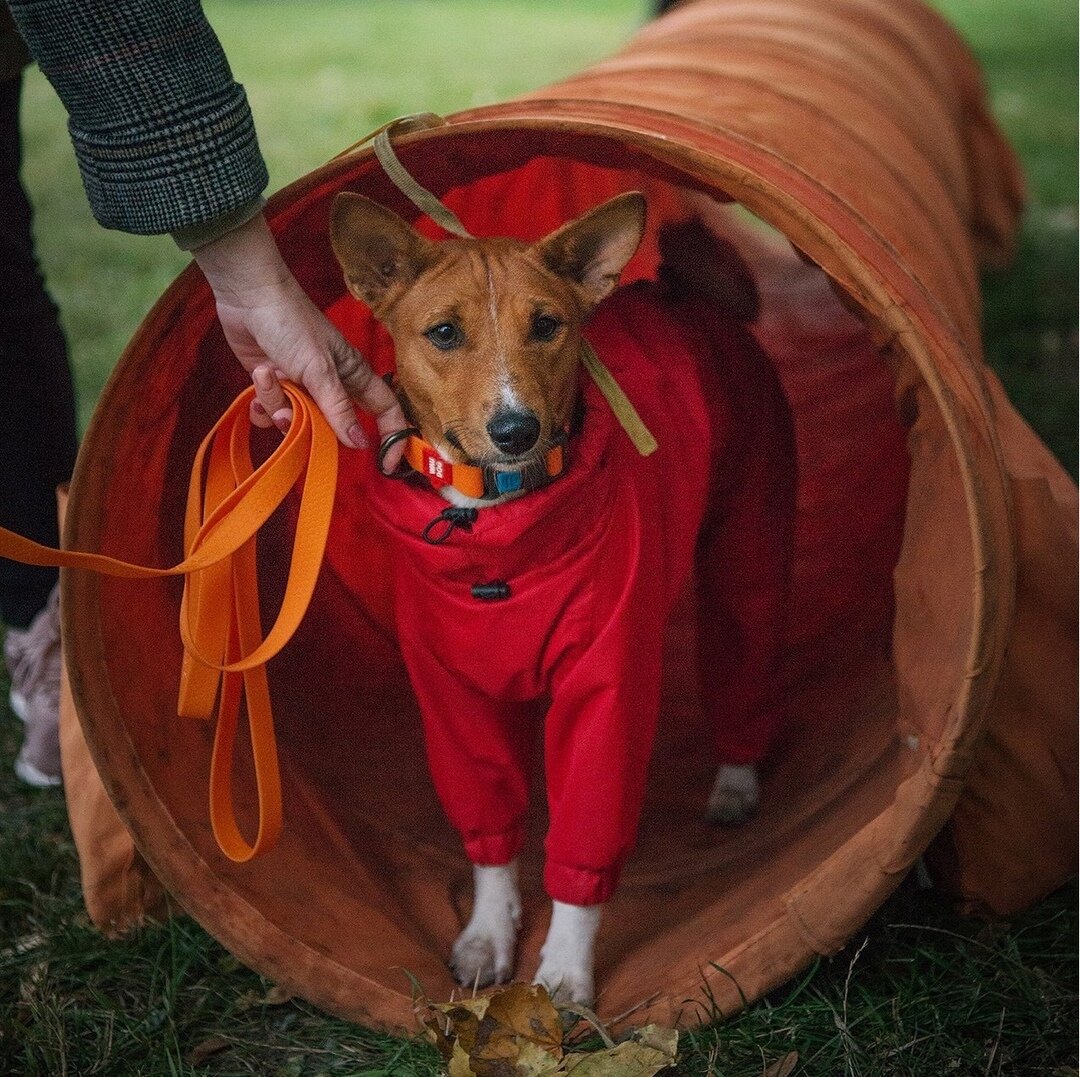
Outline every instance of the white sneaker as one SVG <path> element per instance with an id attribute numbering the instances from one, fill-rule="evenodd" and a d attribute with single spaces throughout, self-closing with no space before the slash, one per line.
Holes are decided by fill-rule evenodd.
<path id="1" fill-rule="evenodd" d="M 9 629 L 4 640 L 4 655 L 11 678 L 10 704 L 13 711 L 25 724 L 24 742 L 14 765 L 15 773 L 24 782 L 35 787 L 53 787 L 62 784 L 59 745 L 59 709 L 61 658 L 57 585 L 53 590 L 46 606 L 25 630 Z"/>

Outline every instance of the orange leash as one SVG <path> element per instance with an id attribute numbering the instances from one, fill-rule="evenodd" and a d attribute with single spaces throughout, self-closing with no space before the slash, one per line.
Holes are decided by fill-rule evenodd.
<path id="1" fill-rule="evenodd" d="M 272 848 L 282 827 L 282 801 L 276 742 L 265 665 L 291 638 L 309 606 L 325 549 L 337 480 L 338 444 L 334 434 L 308 395 L 293 385 L 283 385 L 293 407 L 293 421 L 279 446 L 257 470 L 251 460 L 249 405 L 255 391 L 249 387 L 230 406 L 199 447 L 192 468 L 185 515 L 183 561 L 168 569 L 154 569 L 94 553 L 50 549 L 0 527 L 0 556 L 34 565 L 79 568 L 131 579 L 184 575 L 185 579 L 179 624 L 184 650 L 177 711 L 183 717 L 209 719 L 218 708 L 210 775 L 209 812 L 213 833 L 225 856 L 242 863 Z M 257 532 L 298 483 L 302 488 L 287 583 L 275 623 L 263 637 L 255 557 Z M 241 704 L 246 699 L 257 793 L 258 825 L 254 843 L 247 843 L 236 821 L 232 793 L 234 753 Z"/>

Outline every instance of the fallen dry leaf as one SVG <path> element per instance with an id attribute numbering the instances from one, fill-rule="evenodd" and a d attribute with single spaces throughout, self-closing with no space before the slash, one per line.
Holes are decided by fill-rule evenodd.
<path id="1" fill-rule="evenodd" d="M 770 1064 L 763 1072 L 762 1077 L 789 1077 L 795 1070 L 798 1064 L 799 1056 L 797 1052 L 792 1051 L 786 1055 Z"/>
<path id="2" fill-rule="evenodd" d="M 561 1053 L 563 1031 L 561 1018 L 545 988 L 540 985 L 519 984 L 512 984 L 492 997 L 483 1021 L 492 1021 L 513 1032 L 548 1049 Z"/>
<path id="3" fill-rule="evenodd" d="M 281 1005 L 289 1001 L 294 997 L 292 992 L 279 985 L 273 985 L 268 990 L 261 1000 L 263 1004 L 272 1006 Z"/>
<path id="4" fill-rule="evenodd" d="M 231 1045 L 231 1041 L 221 1035 L 214 1035 L 198 1044 L 188 1053 L 186 1061 L 190 1066 L 198 1066 L 204 1064 L 210 1057 L 223 1051 Z"/>
<path id="5" fill-rule="evenodd" d="M 532 1041 L 507 1036 L 497 1038 L 483 1054 L 475 1051 L 470 1056 L 470 1063 L 474 1077 L 544 1077 L 561 1072 L 561 1051 L 559 1059 Z"/>
<path id="6" fill-rule="evenodd" d="M 634 1031 L 630 1038 L 646 1046 L 654 1048 L 667 1056 L 674 1062 L 677 1052 L 679 1034 L 676 1029 L 662 1027 L 654 1024 L 650 1024 Z"/>
<path id="7" fill-rule="evenodd" d="M 564 1072 L 569 1077 L 652 1077 L 673 1065 L 674 1059 L 658 1049 L 636 1042 L 631 1039 L 618 1044 L 614 1047 L 587 1054 L 575 1054 L 568 1057 Z"/>
<path id="8" fill-rule="evenodd" d="M 468 1055 L 460 1043 L 455 1042 L 452 1046 L 447 1071 L 448 1077 L 475 1077 Z"/>
<path id="9" fill-rule="evenodd" d="M 233 1008 L 237 1012 L 244 1012 L 258 1006 L 272 1006 L 281 1005 L 289 1001 L 294 997 L 292 993 L 278 985 L 272 985 L 265 992 L 261 993 L 257 990 L 253 989 L 246 991 L 239 996 Z"/>
<path id="10" fill-rule="evenodd" d="M 491 997 L 482 996 L 443 1004 L 430 1004 L 430 1015 L 424 1022 L 432 1033 L 436 1046 L 448 1064 L 459 1049 L 467 1058 L 475 1042 L 480 1019 L 485 1015 Z"/>
<path id="11" fill-rule="evenodd" d="M 592 1018 L 608 1046 L 598 1052 L 565 1054 L 563 1018 L 542 986 L 517 983 L 483 996 L 442 1004 L 428 1004 L 423 1021 L 447 1066 L 448 1077 L 553 1077 L 566 1074 L 575 1077 L 652 1077 L 675 1063 L 679 1032 L 652 1024 L 636 1031 L 616 1046 L 596 1019 Z"/>

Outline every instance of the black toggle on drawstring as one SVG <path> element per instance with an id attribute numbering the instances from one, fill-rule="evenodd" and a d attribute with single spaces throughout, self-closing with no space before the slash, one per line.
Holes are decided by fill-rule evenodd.
<path id="1" fill-rule="evenodd" d="M 474 508 L 455 507 L 451 506 L 445 509 L 425 527 L 422 536 L 425 541 L 433 545 L 438 545 L 447 541 L 455 529 L 459 528 L 469 533 L 478 516 L 478 510 Z M 441 523 L 446 525 L 439 533 L 432 531 Z"/>
<path id="2" fill-rule="evenodd" d="M 473 584 L 470 589 L 472 597 L 480 601 L 492 602 L 505 600 L 511 597 L 511 587 L 506 581 L 494 580 L 489 582 Z"/>

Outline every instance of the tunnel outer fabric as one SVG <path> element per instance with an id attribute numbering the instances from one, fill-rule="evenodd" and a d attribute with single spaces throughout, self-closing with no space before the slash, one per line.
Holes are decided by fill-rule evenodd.
<path id="1" fill-rule="evenodd" d="M 760 816 L 726 835 L 700 818 L 708 781 L 701 702 L 684 671 L 695 633 L 679 604 L 668 626 L 661 719 L 640 832 L 597 939 L 598 1010 L 607 1021 L 694 1024 L 736 1010 L 847 943 L 925 853 L 938 881 L 971 907 L 1009 915 L 1076 873 L 1076 487 L 1007 401 L 981 354 L 978 267 L 1010 259 L 1024 192 L 1016 160 L 988 113 L 980 72 L 962 41 L 940 16 L 913 0 L 690 0 L 641 30 L 619 53 L 548 89 L 448 117 L 448 124 L 395 139 L 401 162 L 476 234 L 510 234 L 529 241 L 621 190 L 642 189 L 650 205 L 647 235 L 626 282 L 656 275 L 658 227 L 693 214 L 740 249 L 762 298 L 754 335 L 775 366 L 793 415 L 799 470 L 790 622 L 781 676 L 790 714 L 764 769 Z M 149 870 L 186 910 L 251 967 L 328 1010 L 375 1027 L 414 1030 L 412 984 L 441 999 L 452 991 L 445 958 L 469 911 L 469 868 L 435 802 L 422 757 L 418 716 L 396 644 L 387 550 L 372 522 L 357 458 L 345 451 L 330 539 L 331 554 L 296 638 L 270 665 L 286 812 L 280 844 L 257 863 L 233 865 L 218 853 L 205 811 L 213 731 L 174 714 L 182 657 L 176 629 L 180 592 L 173 582 L 112 581 L 65 569 L 60 606 L 71 691 L 93 768 Z M 75 470 L 65 534 L 66 545 L 157 566 L 181 559 L 184 481 L 198 442 L 243 386 L 201 277 L 188 269 L 161 298 L 131 342 L 98 406 Z M 284 255 L 308 294 L 364 349 L 385 362 L 389 343 L 347 296 L 326 235 L 329 204 L 340 189 L 358 190 L 412 220 L 416 215 L 364 147 L 315 171 L 272 198 L 267 212 Z M 525 903 L 518 975 L 531 977 L 546 925 L 537 850 L 545 809 L 533 802 L 522 863 Z M 294 506 L 285 506 L 259 541 L 260 584 L 269 603 L 280 592 Z M 234 790 L 242 824 L 254 821 L 250 763 L 241 737 Z M 771 228 L 743 226 L 735 202 Z M 114 854 L 83 842 L 83 863 Z"/>

